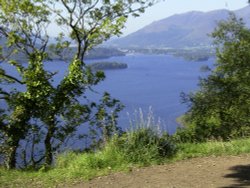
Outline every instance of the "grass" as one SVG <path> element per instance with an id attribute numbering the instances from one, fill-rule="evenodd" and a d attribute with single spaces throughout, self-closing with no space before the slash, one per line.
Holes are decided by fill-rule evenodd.
<path id="1" fill-rule="evenodd" d="M 27 184 L 31 187 L 53 187 L 59 184 L 68 183 L 73 183 L 79 181 L 88 180 L 92 178 L 109 174 L 113 172 L 122 171 L 129 171 L 135 167 L 144 166 L 142 162 L 132 163 L 124 153 L 122 153 L 117 149 L 108 145 L 105 149 L 96 153 L 92 153 L 78 154 L 70 152 L 62 155 L 58 157 L 57 163 L 56 167 L 46 172 L 42 170 L 38 171 L 24 171 L 12 170 L 8 171 L 4 169 L 0 169 L 0 187 L 28 187 Z M 147 156 L 144 157 L 146 158 L 148 157 L 147 165 L 149 165 L 149 161 L 154 164 L 153 159 Z"/>
<path id="2" fill-rule="evenodd" d="M 227 142 L 219 141 L 212 141 L 201 143 L 187 143 L 179 144 L 178 147 L 178 151 L 176 155 L 170 160 L 175 161 L 182 160 L 184 159 L 198 157 L 221 156 L 226 155 L 238 155 L 243 154 L 250 153 L 250 138 L 241 138 L 243 139 L 232 140 Z"/>
<path id="3" fill-rule="evenodd" d="M 45 171 L 42 169 L 39 171 L 26 171 L 10 170 L 0 169 L 0 187 L 54 187 L 57 185 L 62 184 L 67 182 L 71 184 L 78 181 L 88 180 L 94 177 L 101 176 L 108 174 L 112 172 L 129 170 L 130 165 L 126 163 L 123 156 L 117 152 L 114 148 L 110 148 L 108 145 L 104 150 L 94 153 L 89 153 L 79 154 L 71 152 L 65 153 L 59 156 L 58 157 L 56 166 L 52 170 Z"/>
<path id="4" fill-rule="evenodd" d="M 83 181 L 96 177 L 119 171 L 129 171 L 133 168 L 157 163 L 153 158 L 151 162 L 147 161 L 147 164 L 132 162 L 127 156 L 115 145 L 111 143 L 104 150 L 94 153 L 90 153 L 78 154 L 70 152 L 59 156 L 57 161 L 57 165 L 52 169 L 46 172 L 42 170 L 38 171 L 26 171 L 10 170 L 10 171 L 0 168 L 0 187 L 55 187 L 58 185 L 66 183 L 68 184 L 72 184 L 76 182 Z M 173 162 L 189 158 L 228 155 L 236 155 L 250 153 L 250 138 L 244 139 L 234 140 L 227 142 L 212 141 L 210 142 L 196 144 L 192 143 L 179 144 L 177 153 L 171 158 L 166 158 L 164 162 Z"/>

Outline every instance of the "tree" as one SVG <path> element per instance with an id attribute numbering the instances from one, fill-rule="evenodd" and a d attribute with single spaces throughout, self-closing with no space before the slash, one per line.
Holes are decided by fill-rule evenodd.
<path id="1" fill-rule="evenodd" d="M 249 134 L 250 122 L 249 114 L 250 112 L 250 65 L 249 63 L 250 59 L 250 30 L 246 28 L 242 20 L 243 19 L 237 19 L 232 13 L 227 21 L 221 21 L 218 26 L 212 34 L 213 37 L 217 46 L 217 56 L 216 67 L 207 78 L 201 79 L 200 84 L 200 90 L 187 96 L 186 101 L 189 102 L 190 106 L 189 112 L 187 113 L 188 121 L 192 125 L 195 132 L 195 139 L 200 140 L 215 138 L 229 139 L 234 136 L 241 136 L 245 134 Z"/>
<path id="2" fill-rule="evenodd" d="M 6 42 L 7 47 L 2 46 L 1 60 L 15 67 L 19 74 L 18 76 L 7 74 L 3 67 L 0 67 L 0 81 L 9 84 L 19 84 L 23 85 L 24 91 L 15 89 L 11 90 L 6 90 L 2 87 L 0 91 L 1 99 L 7 103 L 8 108 L 2 117 L 0 129 L 2 135 L 4 135 L 1 141 L 7 149 L 7 162 L 9 167 L 13 169 L 16 165 L 17 150 L 22 140 L 30 140 L 33 146 L 38 142 L 44 142 L 44 149 L 41 156 L 34 161 L 34 152 L 31 148 L 31 158 L 34 165 L 43 161 L 47 167 L 52 164 L 53 158 L 53 153 L 60 148 L 60 144 L 64 143 L 65 139 L 72 136 L 76 131 L 78 127 L 84 123 L 88 122 L 101 130 L 94 130 L 100 133 L 104 140 L 111 136 L 117 128 L 116 120 L 117 114 L 122 108 L 121 103 L 117 100 L 111 98 L 109 94 L 104 93 L 103 98 L 99 104 L 89 101 L 86 92 L 105 78 L 104 72 L 94 72 L 84 64 L 84 58 L 87 51 L 114 35 L 119 35 L 129 15 L 137 16 L 145 11 L 143 10 L 152 5 L 154 1 L 144 0 L 134 1 L 128 0 L 124 1 L 90 0 L 85 1 L 75 0 L 71 1 L 65 0 L 58 0 L 54 1 L 46 0 L 25 0 L 21 1 L 13 0 L 8 1 L 0 0 L 0 32 L 1 36 Z M 68 41 L 64 38 L 64 34 L 60 34 L 57 38 L 57 44 L 53 45 L 55 51 L 59 54 L 65 49 L 69 49 L 71 42 L 78 47 L 74 57 L 69 64 L 67 73 L 57 86 L 53 82 L 53 78 L 56 73 L 47 72 L 44 68 L 44 62 L 48 58 L 49 40 L 49 36 L 47 32 L 47 28 L 50 23 L 51 18 L 54 18 L 58 24 L 68 30 L 72 41 Z M 23 54 L 27 59 L 27 65 L 21 63 L 16 57 Z M 28 136 L 37 134 L 39 139 L 35 142 Z"/>
<path id="3" fill-rule="evenodd" d="M 42 2 L 37 5 L 29 1 L 0 1 L 1 8 L 0 15 L 0 19 L 1 25 L 0 30 L 1 38 L 6 41 L 6 46 L 2 46 L 2 54 L 1 52 L 2 62 L 5 61 L 16 68 L 20 75 L 21 76 L 12 75 L 8 75 L 5 70 L 1 67 L 1 83 L 18 84 L 26 86 L 27 90 L 23 92 L 13 89 L 9 91 L 2 89 L 1 98 L 4 99 L 8 106 L 8 111 L 6 112 L 10 115 L 4 117 L 4 123 L 0 128 L 0 129 L 4 136 L 4 144 L 7 148 L 7 161 L 9 167 L 12 168 L 16 166 L 16 152 L 21 140 L 25 138 L 31 127 L 30 121 L 34 113 L 35 101 L 32 97 L 29 84 L 26 79 L 28 74 L 30 73 L 34 75 L 33 71 L 36 65 L 37 60 L 42 59 L 45 54 L 45 50 L 48 40 L 45 29 L 48 23 L 48 19 L 49 11 L 42 6 Z M 14 54 L 24 54 L 29 60 L 30 64 L 27 68 L 18 61 L 14 60 Z"/>

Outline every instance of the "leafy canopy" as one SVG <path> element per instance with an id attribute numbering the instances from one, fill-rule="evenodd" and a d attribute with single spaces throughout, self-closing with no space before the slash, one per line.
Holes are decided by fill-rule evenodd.
<path id="1" fill-rule="evenodd" d="M 189 94 L 185 99 L 190 105 L 190 108 L 186 118 L 187 118 L 191 129 L 194 131 L 193 136 L 195 140 L 202 140 L 216 138 L 228 139 L 232 137 L 239 136 L 248 135 L 250 128 L 250 120 L 249 116 L 250 112 L 250 50 L 250 31 L 244 24 L 242 20 L 231 14 L 227 21 L 221 21 L 218 26 L 212 34 L 217 48 L 217 59 L 215 68 L 208 77 L 200 80 L 200 89 L 198 92 Z"/>

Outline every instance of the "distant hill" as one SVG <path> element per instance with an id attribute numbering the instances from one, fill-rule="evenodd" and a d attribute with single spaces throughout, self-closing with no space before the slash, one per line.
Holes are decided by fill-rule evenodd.
<path id="1" fill-rule="evenodd" d="M 195 11 L 189 12 L 182 14 L 177 14 L 172 16 L 155 22 L 125 37 L 118 39 L 113 40 L 107 43 L 107 45 L 118 47 L 133 47 L 138 48 L 142 47 L 153 48 L 164 48 L 168 47 L 173 48 L 194 47 L 201 46 L 207 46 L 211 44 L 211 38 L 208 37 L 208 34 L 212 32 L 217 25 L 218 21 L 227 19 L 229 15 L 229 10 L 224 9 L 222 10 L 216 10 L 208 12 L 203 12 Z M 249 27 L 250 25 L 250 5 L 244 8 L 233 12 L 239 17 L 242 17 Z"/>
<path id="2" fill-rule="evenodd" d="M 87 59 L 102 59 L 109 58 L 115 56 L 124 56 L 125 54 L 125 53 L 119 50 L 114 48 L 96 47 L 86 53 L 85 57 L 85 61 Z M 64 51 L 61 55 L 56 54 L 52 49 L 48 48 L 47 50 L 49 57 L 48 59 L 51 60 L 63 60 L 67 61 L 72 59 L 74 56 L 76 51 L 77 51 L 76 47 L 70 47 L 69 49 Z M 27 62 L 27 58 L 28 58 L 25 54 L 21 53 L 17 53 L 12 56 L 13 59 L 23 63 Z M 3 48 L 3 54 L 9 54 L 7 53 L 11 51 L 6 47 L 6 39 L 4 38 L 0 38 L 0 46 L 4 47 Z M 0 56 L 1 58 L 1 53 Z"/>

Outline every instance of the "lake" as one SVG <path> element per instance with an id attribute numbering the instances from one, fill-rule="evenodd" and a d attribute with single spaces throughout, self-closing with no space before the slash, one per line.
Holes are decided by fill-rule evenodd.
<path id="1" fill-rule="evenodd" d="M 135 110 L 142 109 L 146 114 L 151 107 L 154 113 L 155 119 L 160 119 L 162 127 L 170 133 L 174 133 L 178 125 L 175 119 L 187 111 L 187 106 L 181 103 L 180 93 L 183 92 L 188 93 L 197 90 L 199 77 L 203 77 L 208 74 L 203 72 L 199 69 L 205 65 L 212 66 L 214 62 L 214 58 L 204 62 L 188 62 L 181 58 L 179 58 L 169 55 L 128 55 L 130 56 L 113 57 L 109 59 L 95 60 L 99 62 L 104 61 L 114 61 L 123 63 L 127 63 L 128 67 L 127 69 L 105 71 L 106 75 L 106 79 L 97 87 L 95 89 L 100 92 L 107 91 L 112 94 L 112 96 L 120 100 L 126 107 L 121 114 L 119 124 L 123 129 L 129 127 L 129 120 L 133 118 Z M 88 63 L 95 62 L 93 59 L 92 61 L 88 61 Z"/>
<path id="2" fill-rule="evenodd" d="M 100 93 L 101 94 L 90 93 L 90 97 L 97 98 L 105 91 L 109 92 L 114 97 L 120 100 L 127 107 L 120 113 L 119 126 L 125 129 L 130 127 L 130 120 L 133 120 L 135 111 L 140 108 L 144 111 L 146 115 L 150 107 L 153 110 L 156 121 L 160 118 L 162 128 L 170 133 L 174 133 L 178 125 L 176 122 L 176 118 L 184 113 L 187 109 L 186 105 L 181 103 L 180 93 L 183 92 L 188 93 L 194 91 L 198 88 L 198 78 L 206 75 L 207 73 L 200 71 L 201 66 L 207 65 L 212 66 L 214 62 L 214 58 L 204 62 L 188 62 L 181 58 L 179 58 L 169 55 L 130 55 L 126 56 L 113 57 L 108 59 L 89 60 L 85 62 L 87 63 L 107 61 L 114 61 L 128 64 L 128 69 L 112 70 L 105 71 L 106 79 L 93 89 Z M 68 64 L 61 61 L 46 62 L 45 65 L 46 69 L 53 71 L 58 71 L 58 73 L 55 77 L 55 85 L 62 78 L 68 65 Z M 4 66 L 10 74 L 15 74 L 15 71 L 9 66 Z M 0 106 L 4 105 L 2 102 Z"/>

